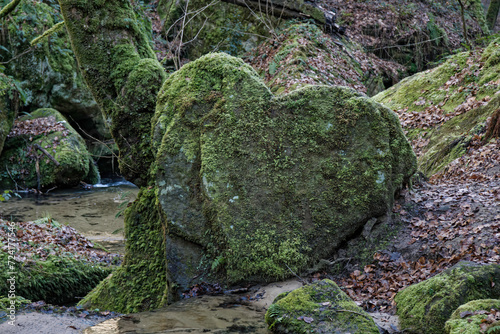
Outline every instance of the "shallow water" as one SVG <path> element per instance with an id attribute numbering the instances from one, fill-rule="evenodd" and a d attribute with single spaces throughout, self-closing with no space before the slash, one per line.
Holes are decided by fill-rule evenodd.
<path id="1" fill-rule="evenodd" d="M 110 183 L 94 185 L 91 190 L 77 189 L 55 190 L 43 195 L 27 194 L 20 193 L 21 198 L 13 197 L 7 201 L 0 203 L 0 217 L 14 221 L 30 221 L 49 216 L 59 222 L 73 227 L 91 240 L 96 241 L 104 246 L 112 252 L 124 253 L 124 224 L 123 217 L 115 217 L 118 212 L 126 207 L 126 202 L 135 200 L 139 189 L 127 181 L 115 180 Z"/>
<path id="2" fill-rule="evenodd" d="M 154 333 L 229 333 L 246 333 L 263 334 L 270 333 L 267 329 L 264 319 L 265 312 L 277 295 L 286 291 L 291 291 L 302 286 L 298 280 L 292 279 L 287 281 L 272 283 L 262 287 L 256 287 L 247 293 L 217 296 L 204 296 L 182 300 L 166 307 L 152 311 L 132 314 L 108 320 L 83 331 L 84 334 L 116 334 L 135 333 L 139 334 Z"/>

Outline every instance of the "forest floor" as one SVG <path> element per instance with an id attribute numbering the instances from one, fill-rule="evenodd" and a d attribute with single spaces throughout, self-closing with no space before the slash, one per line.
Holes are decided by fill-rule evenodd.
<path id="1" fill-rule="evenodd" d="M 477 140 L 471 143 L 466 154 L 453 162 L 442 172 L 433 176 L 428 180 L 421 180 L 410 189 L 402 192 L 393 209 L 394 220 L 390 223 L 400 227 L 399 233 L 388 243 L 384 249 L 376 252 L 371 263 L 362 265 L 354 260 L 352 265 L 345 266 L 346 270 L 340 275 L 330 276 L 326 274 L 313 276 L 317 278 L 324 276 L 332 278 L 361 306 L 367 311 L 381 313 L 387 316 L 395 313 L 394 297 L 401 289 L 429 278 L 454 265 L 460 261 L 472 261 L 478 263 L 500 263 L 500 140 L 496 139 L 484 145 Z M 394 327 L 394 319 L 387 319 L 388 333 L 397 333 Z M 418 155 L 418 143 L 414 143 L 414 149 Z"/>

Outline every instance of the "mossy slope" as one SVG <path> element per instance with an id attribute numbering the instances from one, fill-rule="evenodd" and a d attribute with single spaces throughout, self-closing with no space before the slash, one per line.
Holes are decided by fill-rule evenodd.
<path id="1" fill-rule="evenodd" d="M 366 54 L 360 45 L 345 39 L 341 42 L 325 33 L 314 24 L 306 23 L 286 23 L 274 38 L 260 44 L 258 48 L 249 53 L 248 61 L 259 73 L 263 77 L 273 93 L 288 92 L 308 84 L 340 85 L 350 87 L 358 91 L 372 95 L 384 89 L 383 79 L 391 81 L 397 79 L 399 71 L 403 71 L 404 67 L 398 64 L 380 60 L 374 56 Z"/>
<path id="2" fill-rule="evenodd" d="M 278 296 L 268 310 L 265 318 L 270 330 L 274 333 L 292 333 L 296 334 L 317 333 L 340 333 L 362 334 L 379 333 L 377 326 L 371 317 L 359 307 L 331 280 L 323 280 L 290 292 L 284 293 Z"/>
<path id="3" fill-rule="evenodd" d="M 487 314 L 473 314 L 462 318 L 461 313 L 464 312 L 469 311 L 473 313 L 478 313 L 482 311 L 489 312 L 493 309 L 500 310 L 500 299 L 481 299 L 479 300 L 475 300 L 462 305 L 454 311 L 450 318 L 445 325 L 446 334 L 480 334 L 484 333 L 481 328 L 482 321 L 487 318 Z M 495 324 L 486 327 L 498 326 L 500 331 L 500 323 Z M 492 334 L 496 333 L 492 330 Z M 490 333 L 487 330 L 486 333 Z"/>
<path id="4" fill-rule="evenodd" d="M 100 262 L 74 258 L 74 254 L 67 252 L 61 252 L 58 247 L 53 245 L 45 247 L 41 251 L 50 254 L 42 259 L 35 253 L 21 253 L 15 248 L 15 244 L 7 248 L 7 243 L 5 239 L 0 244 L 0 281 L 4 282 L 0 286 L 0 296 L 6 296 L 10 294 L 11 283 L 13 283 L 16 296 L 20 296 L 35 301 L 43 300 L 48 303 L 60 305 L 74 302 L 85 295 L 114 270 L 116 266 Z M 10 233 L 9 225 L 2 220 L 0 227 Z M 62 233 L 59 222 L 51 220 L 51 224 Z M 33 223 L 42 225 L 46 223 L 47 219 L 41 219 Z M 1 299 L 0 304 L 5 301 Z M 22 297 L 19 301 L 23 302 Z"/>
<path id="5" fill-rule="evenodd" d="M 421 139 L 428 140 L 428 144 L 422 148 L 422 154 L 418 157 L 419 167 L 426 175 L 430 176 L 444 169 L 450 162 L 464 154 L 468 143 L 473 135 L 480 134 L 484 128 L 486 120 L 499 106 L 500 98 L 497 93 L 500 86 L 500 55 L 499 51 L 500 39 L 496 39 L 484 50 L 480 49 L 470 52 L 460 53 L 451 57 L 443 64 L 431 70 L 419 73 L 405 79 L 389 89 L 374 96 L 375 100 L 394 110 L 402 117 L 406 119 L 411 118 L 418 113 L 424 118 L 420 125 L 416 122 L 407 124 L 405 128 L 410 139 Z M 441 122 L 431 122 L 427 125 L 426 114 L 430 120 L 435 114 L 442 118 Z"/>
<path id="6" fill-rule="evenodd" d="M 159 190 L 158 197 L 172 242 L 169 265 L 185 264 L 178 272 L 169 271 L 173 281 L 186 285 L 185 279 L 200 274 L 196 258 L 201 258 L 213 273 L 219 273 L 230 283 L 256 278 L 266 280 L 286 277 L 291 270 L 299 271 L 330 253 L 370 218 L 385 214 L 392 204 L 394 193 L 415 171 L 415 157 L 393 112 L 346 87 L 309 86 L 275 98 L 252 69 L 240 60 L 224 54 L 209 54 L 185 66 L 168 78 L 161 90 L 154 120 L 154 147 L 158 152 L 156 160 L 156 182 Z M 184 257 L 185 251 L 196 252 L 196 247 L 187 247 L 182 242 L 197 245 L 199 256 Z"/>
<path id="7" fill-rule="evenodd" d="M 397 306 L 397 314 L 400 319 L 401 328 L 410 332 L 425 334 L 438 334 L 445 333 L 445 323 L 456 308 L 470 301 L 479 299 L 498 298 L 500 294 L 500 285 L 491 283 L 500 281 L 500 265 L 493 264 L 487 265 L 480 265 L 469 262 L 461 262 L 453 267 L 425 281 L 408 287 L 398 293 L 395 298 Z"/>
<path id="8" fill-rule="evenodd" d="M 36 156 L 39 155 L 39 162 L 40 188 L 49 188 L 54 186 L 63 187 L 69 187 L 77 185 L 83 180 L 89 183 L 97 183 L 99 175 L 82 138 L 69 124 L 65 119 L 56 109 L 38 109 L 31 114 L 18 119 L 19 125 L 26 133 L 7 139 L 4 149 L 0 158 L 0 189 L 12 189 L 18 186 L 25 188 L 37 188 L 38 182 Z M 60 165 L 56 165 L 51 159 L 35 148 L 35 144 L 45 149 L 55 158 Z M 40 121 L 40 125 L 30 128 L 29 121 Z"/>

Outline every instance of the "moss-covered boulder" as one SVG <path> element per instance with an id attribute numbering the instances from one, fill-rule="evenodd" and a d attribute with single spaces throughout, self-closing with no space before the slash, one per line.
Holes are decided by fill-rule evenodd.
<path id="1" fill-rule="evenodd" d="M 279 295 L 268 309 L 265 319 L 270 329 L 273 333 L 292 333 L 296 334 L 317 333 L 340 333 L 360 334 L 379 333 L 378 327 L 370 316 L 351 299 L 331 280 L 323 280 L 289 292 L 287 292 Z"/>
<path id="2" fill-rule="evenodd" d="M 429 176 L 441 171 L 452 161 L 464 154 L 471 137 L 484 131 L 487 118 L 493 114 L 500 105 L 500 97 L 497 93 L 500 87 L 500 39 L 496 39 L 490 43 L 487 48 L 457 54 L 449 58 L 441 65 L 431 70 L 419 73 L 403 80 L 398 84 L 375 96 L 374 99 L 397 112 L 410 139 L 419 140 L 421 150 L 418 160 L 420 169 Z"/>
<path id="3" fill-rule="evenodd" d="M 252 68 L 239 59 L 221 53 L 208 55 L 186 65 L 167 79 L 159 94 L 157 109 L 153 122 L 154 144 L 156 152 L 156 182 L 160 209 L 167 222 L 167 259 L 170 278 L 184 288 L 196 276 L 208 269 L 213 273 L 222 273 L 229 283 L 255 278 L 268 280 L 288 276 L 291 270 L 298 271 L 328 255 L 372 217 L 384 215 L 392 204 L 395 192 L 416 170 L 415 158 L 394 113 L 351 89 L 343 87 L 309 86 L 275 98 Z"/>
<path id="4" fill-rule="evenodd" d="M 293 23 L 283 24 L 284 28 L 280 30 L 275 37 L 262 43 L 248 54 L 248 61 L 264 79 L 271 91 L 276 94 L 285 93 L 309 84 L 320 85 L 336 85 L 347 86 L 361 92 L 373 95 L 385 89 L 384 81 L 389 84 L 398 80 L 399 72 L 403 72 L 405 68 L 397 63 L 385 61 L 366 53 L 360 45 L 346 39 L 341 42 L 331 37 L 313 23 Z"/>
<path id="5" fill-rule="evenodd" d="M 82 78 L 64 25 L 60 26 L 48 36 L 40 40 L 32 46 L 30 42 L 63 20 L 57 1 L 48 1 L 22 0 L 13 12 L 5 19 L 4 32 L 6 37 L 2 41 L 1 59 L 6 63 L 5 73 L 12 76 L 22 82 L 22 88 L 30 92 L 29 99 L 29 112 L 39 108 L 55 108 L 67 117 L 71 116 L 70 122 L 76 121 L 87 133 L 100 138 L 109 136 L 109 132 L 106 128 L 105 123 L 99 108 Z"/>
<path id="6" fill-rule="evenodd" d="M 99 176 L 97 168 L 86 148 L 85 143 L 79 134 L 72 128 L 64 117 L 56 109 L 38 109 L 32 113 L 17 119 L 8 139 L 5 143 L 4 150 L 0 158 L 0 189 L 12 189 L 17 187 L 26 188 L 49 188 L 54 186 L 63 187 L 77 186 L 81 180 L 91 184 L 97 183 Z"/>
<path id="7" fill-rule="evenodd" d="M 500 312 L 500 299 L 482 299 L 480 300 L 475 300 L 462 305 L 454 311 L 450 318 L 446 323 L 445 328 L 447 334 L 472 334 L 493 333 L 500 330 L 500 319 L 496 319 L 496 312 Z M 492 321 L 488 323 L 487 318 L 492 313 Z M 497 326 L 496 331 L 492 329 Z M 493 315 L 492 310 L 496 310 Z"/>
<path id="8" fill-rule="evenodd" d="M 397 306 L 397 314 L 400 319 L 401 328 L 415 333 L 430 334 L 438 334 L 445 333 L 445 323 L 459 306 L 473 300 L 493 298 L 498 299 L 500 295 L 500 265 L 496 264 L 484 265 L 475 264 L 471 262 L 461 262 L 453 267 L 425 281 L 408 287 L 398 293 L 395 298 Z"/>

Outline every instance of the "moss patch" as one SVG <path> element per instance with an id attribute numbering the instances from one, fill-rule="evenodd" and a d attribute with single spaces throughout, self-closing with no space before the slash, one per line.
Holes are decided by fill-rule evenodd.
<path id="1" fill-rule="evenodd" d="M 370 316 L 359 307 L 331 280 L 324 280 L 312 284 L 278 296 L 268 310 L 265 318 L 270 330 L 274 333 L 294 333 L 298 334 L 313 333 L 357 333 L 362 334 L 379 333 L 377 326 Z"/>
<path id="2" fill-rule="evenodd" d="M 462 262 L 457 265 L 425 281 L 408 287 L 398 293 L 395 298 L 397 306 L 397 314 L 400 318 L 401 328 L 413 332 L 427 334 L 436 334 L 445 333 L 445 323 L 457 307 L 470 301 L 478 299 L 495 298 L 500 295 L 500 285 L 491 283 L 500 281 L 500 265 L 478 265 L 466 262 Z"/>
<path id="3" fill-rule="evenodd" d="M 98 284 L 103 279 L 112 272 L 113 267 L 102 265 L 81 260 L 74 260 L 69 257 L 53 256 L 49 257 L 46 261 L 33 261 L 20 263 L 10 259 L 7 252 L 1 250 L 0 255 L 0 269 L 2 270 L 0 276 L 2 282 L 9 282 L 6 280 L 15 275 L 15 294 L 34 301 L 42 300 L 54 304 L 63 304 L 75 301 L 77 297 L 82 297 Z M 10 284 L 2 284 L 0 287 L 0 295 L 9 295 Z M 15 274 L 9 274 L 11 271 L 7 265 L 14 262 Z"/>
<path id="4" fill-rule="evenodd" d="M 493 309 L 500 310 L 500 299 L 482 299 L 480 300 L 475 300 L 462 305 L 454 311 L 450 318 L 445 325 L 446 334 L 473 334 L 492 333 L 496 332 L 492 330 L 490 332 L 488 327 L 493 327 L 498 326 L 500 331 L 500 323 L 496 324 L 491 324 L 491 326 L 486 326 L 486 331 L 481 330 L 481 325 L 487 317 L 489 312 Z M 481 314 L 483 310 L 485 312 Z"/>

